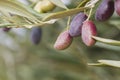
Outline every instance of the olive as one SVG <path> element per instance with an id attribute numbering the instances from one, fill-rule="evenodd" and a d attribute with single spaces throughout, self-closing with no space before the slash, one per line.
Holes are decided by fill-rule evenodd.
<path id="1" fill-rule="evenodd" d="M 120 0 L 115 0 L 115 9 L 116 13 L 120 16 Z"/>
<path id="2" fill-rule="evenodd" d="M 83 23 L 87 18 L 87 15 L 82 12 L 81 12 L 75 16 L 72 20 L 70 25 L 69 34 L 73 37 L 75 37 L 81 35 L 81 30 Z"/>
<path id="3" fill-rule="evenodd" d="M 82 27 L 82 31 L 81 36 L 82 34 L 82 40 L 87 46 L 91 46 L 95 44 L 96 41 L 92 38 L 92 36 L 96 36 L 97 35 L 97 31 L 96 26 L 92 21 L 89 20 L 84 22 Z"/>
<path id="4" fill-rule="evenodd" d="M 32 43 L 36 45 L 39 44 L 40 41 L 42 36 L 42 29 L 38 27 L 33 27 L 35 28 L 32 28 L 30 36 Z"/>
<path id="5" fill-rule="evenodd" d="M 114 11 L 114 4 L 113 0 L 103 0 L 99 6 L 98 7 L 95 14 L 95 19 L 99 21 L 106 21 L 107 20 L 113 15 Z"/>
<path id="6" fill-rule="evenodd" d="M 66 31 L 65 31 L 61 33 L 60 34 L 57 39 L 54 45 L 54 48 L 58 50 L 63 50 L 67 48 L 71 45 L 73 39 L 69 34 L 67 29 Z"/>
<path id="7" fill-rule="evenodd" d="M 35 5 L 34 10 L 36 10 L 38 12 L 42 13 L 50 11 L 54 9 L 55 7 L 55 5 L 48 0 L 42 0 L 44 1 L 40 1 Z"/>

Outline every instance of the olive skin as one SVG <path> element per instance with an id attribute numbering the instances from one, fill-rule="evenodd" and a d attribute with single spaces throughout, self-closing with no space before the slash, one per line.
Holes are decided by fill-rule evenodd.
<path id="1" fill-rule="evenodd" d="M 96 36 L 97 35 L 97 31 L 96 26 L 92 21 L 86 21 L 83 23 L 82 30 L 82 34 L 81 32 L 82 38 L 83 44 L 84 42 L 87 46 L 91 46 L 94 45 L 96 41 L 92 38 L 92 36 Z"/>
<path id="2" fill-rule="evenodd" d="M 44 1 L 40 1 L 35 5 L 34 10 L 40 13 L 43 13 L 53 10 L 56 6 L 48 0 L 42 0 Z"/>
<path id="3" fill-rule="evenodd" d="M 83 24 L 83 22 L 87 19 L 87 15 L 82 12 L 81 12 L 75 16 L 72 20 L 70 24 L 69 33 L 72 37 L 76 37 L 81 35 L 81 28 Z"/>
<path id="4" fill-rule="evenodd" d="M 66 31 L 65 31 L 61 33 L 60 34 L 57 39 L 54 45 L 54 48 L 57 50 L 63 50 L 67 48 L 71 45 L 73 39 L 69 34 L 67 29 Z"/>
<path id="5" fill-rule="evenodd" d="M 98 7 L 95 14 L 95 19 L 98 21 L 105 21 L 109 19 L 113 14 L 114 12 L 114 1 L 112 0 L 103 0 L 99 6 Z"/>
<path id="6" fill-rule="evenodd" d="M 10 28 L 5 27 L 1 29 L 5 32 L 8 32 L 12 29 Z"/>
<path id="7" fill-rule="evenodd" d="M 42 35 L 42 29 L 38 27 L 33 27 L 35 28 L 32 28 L 30 36 L 31 40 L 33 44 L 38 45 L 40 43 Z"/>
<path id="8" fill-rule="evenodd" d="M 115 9 L 116 13 L 120 16 L 120 0 L 115 0 Z"/>

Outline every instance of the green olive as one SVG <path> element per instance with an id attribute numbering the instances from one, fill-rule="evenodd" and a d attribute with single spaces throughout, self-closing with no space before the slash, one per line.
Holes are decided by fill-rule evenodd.
<path id="1" fill-rule="evenodd" d="M 44 1 L 40 1 L 35 5 L 34 10 L 36 10 L 38 12 L 42 13 L 50 11 L 54 9 L 55 7 L 55 5 L 48 0 L 42 0 Z"/>

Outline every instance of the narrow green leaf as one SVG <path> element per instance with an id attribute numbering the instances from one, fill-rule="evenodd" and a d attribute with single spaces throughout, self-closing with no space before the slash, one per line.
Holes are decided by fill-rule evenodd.
<path id="1" fill-rule="evenodd" d="M 98 47 L 99 47 L 110 50 L 116 51 L 120 51 L 120 47 L 118 46 L 116 46 L 112 45 L 99 42 L 98 42 L 94 45 Z"/>
<path id="2" fill-rule="evenodd" d="M 102 38 L 100 37 L 92 36 L 94 39 L 100 42 L 112 45 L 119 46 L 120 46 L 120 41 L 109 39 Z"/>
<path id="3" fill-rule="evenodd" d="M 35 26 L 39 26 L 43 27 L 43 25 L 52 24 L 56 22 L 58 20 L 54 19 L 56 20 L 51 20 L 43 22 L 42 22 L 35 24 L 28 24 L 22 25 L 27 28 L 31 28 Z"/>
<path id="4" fill-rule="evenodd" d="M 87 63 L 87 65 L 92 66 L 98 66 L 100 67 L 107 66 L 101 63 Z"/>
<path id="5" fill-rule="evenodd" d="M 27 10 L 27 11 L 33 15 L 40 17 L 38 18 L 43 18 L 44 16 L 50 14 L 48 13 L 39 13 L 34 10 L 30 7 L 23 4 L 19 2 L 15 1 L 12 0 L 12 2 L 22 7 Z"/>
<path id="6" fill-rule="evenodd" d="M 0 28 L 3 27 L 14 26 L 13 24 L 9 23 L 2 23 L 1 25 L 0 23 Z"/>
<path id="7" fill-rule="evenodd" d="M 65 9 L 68 9 L 65 5 L 61 0 L 48 0 L 50 1 L 57 6 Z"/>
<path id="8" fill-rule="evenodd" d="M 98 60 L 98 62 L 99 62 L 106 65 L 116 67 L 120 68 L 120 61 L 110 60 Z"/>
<path id="9" fill-rule="evenodd" d="M 0 0 L 0 10 L 4 12 L 5 10 L 5 12 L 9 12 L 14 14 L 28 18 L 34 21 L 37 20 L 35 21 L 39 21 L 31 12 L 33 12 L 32 10 L 30 13 L 30 10 L 28 10 L 24 7 L 21 5 L 24 5 L 20 3 L 15 1 L 4 0 Z"/>
<path id="10" fill-rule="evenodd" d="M 105 67 L 103 66 L 115 67 L 120 68 L 120 61 L 112 60 L 98 60 L 99 63 L 88 63 L 88 65 L 93 66 Z"/>
<path id="11" fill-rule="evenodd" d="M 82 7 L 80 8 L 76 8 L 67 10 L 54 13 L 52 13 L 44 18 L 43 17 L 43 21 L 54 19 L 62 18 L 73 15 L 74 14 L 76 14 L 80 12 L 81 11 L 83 11 L 88 8 Z"/>

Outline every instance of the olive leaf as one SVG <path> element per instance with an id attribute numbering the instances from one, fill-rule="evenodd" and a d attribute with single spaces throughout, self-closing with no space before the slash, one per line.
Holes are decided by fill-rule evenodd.
<path id="1" fill-rule="evenodd" d="M 13 1 L 11 2 L 13 2 L 18 5 L 22 7 L 27 10 L 27 11 L 33 15 L 37 18 L 42 18 L 46 16 L 47 15 L 49 15 L 49 13 L 41 13 L 37 12 L 30 7 L 23 4 L 19 2 L 11 0 Z"/>
<path id="2" fill-rule="evenodd" d="M 0 27 L 12 26 L 15 26 L 13 24 L 9 23 L 2 23 L 1 25 L 0 23 Z"/>
<path id="3" fill-rule="evenodd" d="M 112 45 L 119 46 L 120 46 L 120 41 L 109 39 L 99 37 L 95 36 L 92 36 L 94 39 L 100 42 Z"/>
<path id="4" fill-rule="evenodd" d="M 112 45 L 99 42 L 98 41 L 95 45 L 95 46 L 100 47 L 102 48 L 111 50 L 116 51 L 120 51 L 120 47 L 118 46 L 116 46 Z"/>
<path id="5" fill-rule="evenodd" d="M 68 9 L 65 5 L 61 0 L 48 0 L 50 1 L 57 6 L 65 9 Z"/>
<path id="6" fill-rule="evenodd" d="M 15 1 L 11 0 L 0 0 L 0 14 L 1 12 L 0 18 L 2 22 L 0 23 L 0 27 L 10 26 L 13 27 L 13 26 L 16 27 L 20 26 L 21 28 L 21 26 L 35 24 L 33 25 L 37 24 L 42 25 L 47 24 L 49 23 L 40 21 L 41 18 L 47 15 L 49 15 L 49 13 L 41 14 L 38 13 L 28 6 L 26 6 L 21 3 L 14 0 Z M 12 14 L 15 16 L 10 16 L 10 14 Z"/>
<path id="7" fill-rule="evenodd" d="M 44 15 L 38 13 L 29 7 L 22 4 L 22 3 L 15 1 L 4 0 L 0 0 L 0 11 L 4 12 L 8 12 L 14 14 L 24 17 L 28 18 L 29 19 L 32 21 L 38 21 L 39 23 L 39 18 L 42 18 Z"/>
<path id="8" fill-rule="evenodd" d="M 27 28 L 31 28 L 35 26 L 38 26 L 43 27 L 43 25 L 52 24 L 56 22 L 58 20 L 56 19 L 51 19 L 53 20 L 45 21 L 40 23 L 34 24 L 28 24 L 22 25 Z"/>
<path id="9" fill-rule="evenodd" d="M 67 10 L 54 13 L 52 13 L 49 15 L 43 18 L 43 21 L 54 19 L 62 18 L 73 15 L 74 14 L 76 14 L 80 12 L 85 10 L 86 9 L 88 8 L 86 7 L 79 7 L 81 8 L 76 8 Z"/>
<path id="10" fill-rule="evenodd" d="M 120 61 L 112 60 L 98 60 L 99 63 L 88 63 L 88 65 L 93 66 L 108 66 L 120 68 Z"/>
<path id="11" fill-rule="evenodd" d="M 26 11 L 28 10 L 26 10 L 22 7 L 10 1 L 4 0 L 0 0 L 0 10 L 3 11 L 9 12 L 15 14 L 29 18 L 34 19 L 36 19 L 33 15 L 28 12 Z"/>

